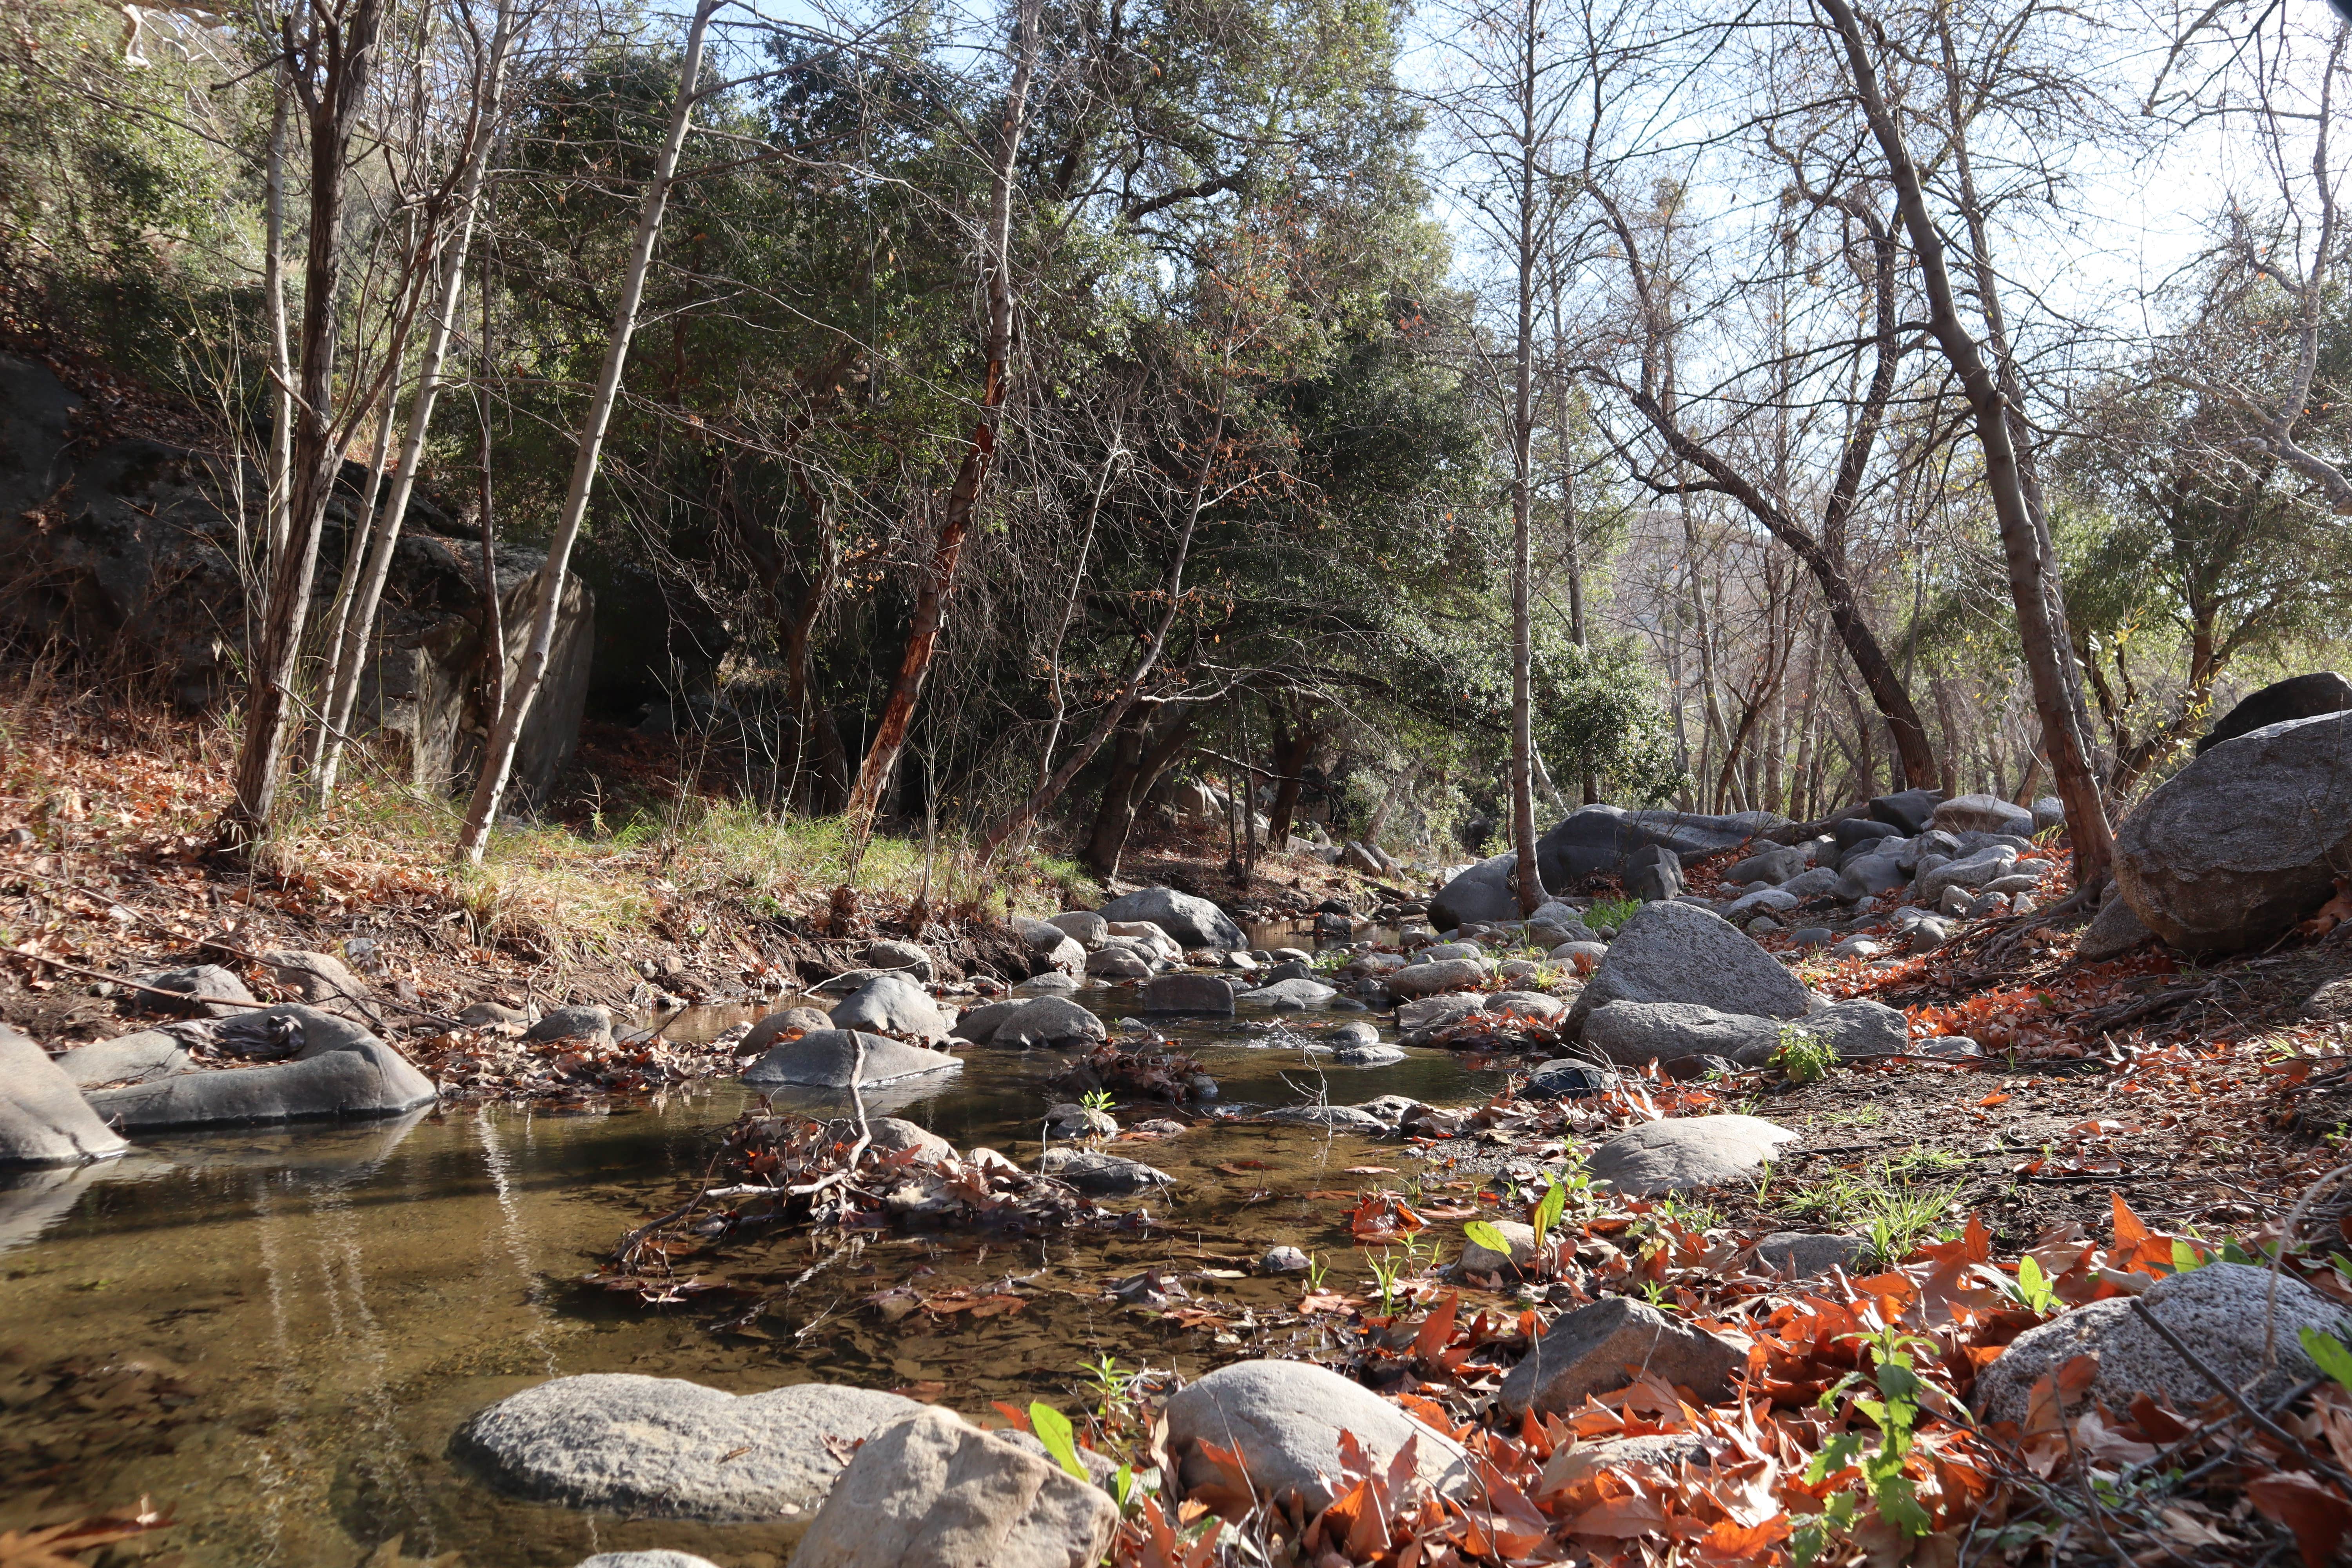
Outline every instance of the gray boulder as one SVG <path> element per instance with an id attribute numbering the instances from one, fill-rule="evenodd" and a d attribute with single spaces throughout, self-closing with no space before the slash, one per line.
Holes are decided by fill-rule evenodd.
<path id="1" fill-rule="evenodd" d="M 1219 975 L 1181 973 L 1155 977 L 1142 988 L 1141 1005 L 1144 1014 L 1194 1014 L 1229 1016 L 1234 1010 L 1235 994 L 1233 985 Z"/>
<path id="2" fill-rule="evenodd" d="M 1553 1099 L 1583 1098 L 1605 1092 L 1618 1084 L 1619 1075 L 1593 1064 L 1572 1058 L 1557 1058 L 1539 1064 L 1521 1090 L 1524 1097 L 1534 1099 Z"/>
<path id="3" fill-rule="evenodd" d="M 1942 803 L 1934 811 L 1933 825 L 1937 828 L 1955 833 L 1978 832 L 2014 835 L 2029 838 L 2034 830 L 2032 810 L 1987 794 L 1965 795 Z"/>
<path id="4" fill-rule="evenodd" d="M 1089 977 L 1109 980 L 1132 980 L 1145 978 L 1152 974 L 1153 963 L 1150 958 L 1129 946 L 1107 945 L 1087 956 L 1084 966 L 1085 972 Z"/>
<path id="5" fill-rule="evenodd" d="M 961 1058 L 879 1036 L 829 1028 L 773 1047 L 742 1073 L 743 1082 L 755 1087 L 773 1085 L 841 1089 L 849 1087 L 855 1075 L 859 1085 L 871 1086 L 962 1067 Z M 862 1043 L 866 1050 L 862 1068 L 857 1058 L 857 1047 Z"/>
<path id="6" fill-rule="evenodd" d="M 1795 908 L 1800 901 L 1799 896 L 1777 887 L 1768 887 L 1752 890 L 1733 900 L 1717 912 L 1728 922 L 1741 924 L 1759 915 L 1774 915 Z"/>
<path id="7" fill-rule="evenodd" d="M 248 988 L 234 973 L 219 965 L 208 963 L 150 973 L 133 977 L 133 983 L 148 990 L 132 994 L 130 1000 L 144 1011 L 224 1018 L 258 1004 Z M 152 993 L 170 992 L 189 997 L 184 1006 Z"/>
<path id="8" fill-rule="evenodd" d="M 1339 1046 L 1333 1050 L 1332 1060 L 1336 1065 L 1360 1068 L 1386 1066 L 1407 1058 L 1408 1052 L 1401 1047 L 1375 1041 L 1368 1043 L 1354 1043 Z"/>
<path id="9" fill-rule="evenodd" d="M 1834 868 L 1824 866 L 1805 870 L 1780 884 L 1780 890 L 1801 902 L 1808 900 L 1832 896 L 1837 893 L 1843 882 L 1842 873 Z"/>
<path id="10" fill-rule="evenodd" d="M 961 1012 L 950 1032 L 952 1037 L 978 1044 L 988 1043 L 1003 1019 L 1028 1005 L 1027 999 L 1013 998 L 982 1004 Z"/>
<path id="11" fill-rule="evenodd" d="M 1538 840 L 1538 872 L 1546 888 L 1568 890 L 1597 873 L 1623 874 L 1626 857 L 1642 847 L 1659 846 L 1673 851 L 1684 865 L 1788 828 L 1788 819 L 1763 811 L 1716 817 L 1663 810 L 1630 811 L 1612 805 L 1595 804 L 1570 814 Z"/>
<path id="12" fill-rule="evenodd" d="M 1485 999 L 1484 1010 L 1498 1013 L 1511 1013 L 1523 1019 L 1542 1023 L 1555 1022 L 1567 1014 L 1569 1005 L 1564 999 L 1546 993 L 1512 989 L 1494 993 Z"/>
<path id="13" fill-rule="evenodd" d="M 1630 1196 L 1645 1197 L 1750 1180 L 1780 1145 L 1798 1137 L 1794 1132 L 1759 1118 L 1732 1114 L 1669 1119 L 1645 1122 L 1612 1137 L 1595 1151 L 1588 1165 L 1591 1177 Z"/>
<path id="14" fill-rule="evenodd" d="M 1987 847 L 1920 872 L 1913 894 L 1918 902 L 1936 908 L 1948 889 L 1957 888 L 1974 891 L 1997 879 L 2009 876 L 2017 866 L 2017 852 L 2005 844 Z"/>
<path id="15" fill-rule="evenodd" d="M 938 978 L 936 961 L 929 950 L 918 944 L 892 940 L 882 940 L 871 943 L 860 953 L 860 964 L 876 969 L 904 972 L 919 982 L 927 984 Z"/>
<path id="16" fill-rule="evenodd" d="M 371 989 L 341 959 L 325 952 L 299 950 L 277 950 L 262 955 L 278 983 L 294 990 L 301 1000 L 322 1010 L 364 1025 L 382 1022 L 371 1004 Z"/>
<path id="17" fill-rule="evenodd" d="M 2336 878 L 2352 866 L 2352 712 L 2341 712 L 2257 729 L 2208 750 L 2153 792 L 2116 832 L 2115 875 L 2121 894 L 2149 929 L 2175 947 L 2192 952 L 2232 951 L 2267 944 L 2327 900 Z"/>
<path id="18" fill-rule="evenodd" d="M 502 1492 L 602 1512 L 720 1521 L 769 1521 L 813 1513 L 844 1469 L 840 1451 L 929 1408 L 898 1394 L 812 1383 L 742 1397 L 682 1380 L 628 1373 L 591 1373 L 553 1379 L 490 1405 L 463 1425 L 451 1443 L 453 1455 L 481 1471 Z"/>
<path id="19" fill-rule="evenodd" d="M 1034 998 L 998 1021 L 990 1037 L 990 1045 L 1013 1048 L 1084 1049 L 1108 1039 L 1108 1030 L 1099 1016 L 1066 997 L 1047 995 Z"/>
<path id="20" fill-rule="evenodd" d="M 294 1120 L 361 1119 L 394 1116 L 436 1101 L 436 1086 L 395 1050 L 353 1023 L 297 1003 L 264 1009 L 257 1017 L 290 1019 L 302 1037 L 293 1059 L 271 1065 L 211 1071 L 186 1071 L 88 1094 L 87 1104 L 100 1119 L 127 1131 L 280 1122 Z"/>
<path id="21" fill-rule="evenodd" d="M 1057 971 L 1034 975 L 1012 986 L 1009 996 L 1018 999 L 1031 999 L 1046 996 L 1069 996 L 1078 989 L 1077 983 L 1071 973 Z M 1067 945 L 1078 952 L 1081 962 L 1079 967 L 1083 967 L 1084 949 L 1073 941 L 1064 939 Z"/>
<path id="22" fill-rule="evenodd" d="M 1222 910 L 1209 900 L 1160 887 L 1143 889 L 1113 900 L 1097 911 L 1107 921 L 1141 921 L 1155 923 L 1183 948 L 1215 948 L 1228 951 L 1246 946 L 1245 934 Z"/>
<path id="23" fill-rule="evenodd" d="M 2262 1407 L 2316 1372 L 2297 1337 L 2304 1327 L 2342 1335 L 2343 1308 L 2290 1275 L 2276 1279 L 2275 1314 L 2271 1310 L 2272 1276 L 2266 1268 L 2230 1263 L 2212 1263 L 2155 1282 L 2138 1300 L 2210 1369 Z M 2131 1310 L 2131 1298 L 2090 1302 L 2019 1336 L 1977 1380 L 1973 1402 L 1984 1420 L 2022 1422 L 2033 1384 L 2078 1354 L 2094 1353 L 2100 1364 L 2085 1395 L 2120 1412 L 2143 1393 L 2186 1413 L 2221 1394 Z"/>
<path id="24" fill-rule="evenodd" d="M 944 1409 L 927 1408 L 868 1438 L 840 1475 L 792 1557 L 793 1568 L 1094 1568 L 1108 1550 L 1118 1523 L 1118 1507 L 1101 1488 L 1066 1474 L 1053 1461 L 1006 1437 L 982 1432 Z"/>
<path id="25" fill-rule="evenodd" d="M 1913 878 L 1902 863 L 1898 850 L 1890 847 L 1883 850 L 1874 848 L 1850 858 L 1842 864 L 1834 895 L 1850 902 L 1874 898 L 1904 888 Z M 1895 845 L 1898 840 L 1881 840 L 1880 844 Z"/>
<path id="26" fill-rule="evenodd" d="M 1322 1005 L 1338 994 L 1336 988 L 1309 979 L 1291 978 L 1280 980 L 1272 984 L 1241 993 L 1234 1001 L 1280 1010 L 1303 1010 Z"/>
<path id="27" fill-rule="evenodd" d="M 1800 1017 L 1808 1010 L 1809 999 L 1803 988 L 1776 959 L 1735 927 L 1711 912 L 1680 901 L 1646 904 L 1626 922 L 1570 1010 L 1570 1024 L 1579 1026 L 1593 1009 L 1619 1001 L 1693 1003 L 1723 1012 L 1772 1017 Z"/>
<path id="28" fill-rule="evenodd" d="M 853 1030 L 923 1042 L 944 1039 L 949 1032 L 949 1021 L 923 986 L 908 973 L 894 970 L 877 975 L 830 1011 L 829 1020 L 835 1029 Z"/>
<path id="29" fill-rule="evenodd" d="M 1113 1155 L 1057 1146 L 1047 1149 L 1041 1157 L 1038 1170 L 1069 1184 L 1080 1192 L 1097 1195 L 1130 1195 L 1173 1184 L 1172 1176 L 1141 1162 Z"/>
<path id="30" fill-rule="evenodd" d="M 1375 1468 L 1383 1468 L 1411 1442 L 1414 1442 L 1417 1476 L 1442 1493 L 1453 1494 L 1468 1481 L 1465 1450 L 1453 1439 L 1416 1420 L 1353 1380 L 1308 1362 L 1250 1361 L 1225 1365 L 1204 1375 L 1171 1397 L 1164 1408 L 1169 1452 L 1177 1461 L 1184 1490 L 1211 1480 L 1216 1471 L 1198 1452 L 1202 1441 L 1236 1452 L 1252 1483 L 1271 1498 L 1296 1488 L 1310 1511 L 1328 1506 L 1342 1471 L 1338 1438 L 1342 1431 L 1351 1434 Z"/>
<path id="31" fill-rule="evenodd" d="M 1359 1107 L 1324 1105 L 1318 1103 L 1273 1108 L 1257 1113 L 1256 1121 L 1276 1123 L 1323 1127 L 1336 1131 L 1358 1133 L 1369 1137 L 1379 1137 L 1391 1130 L 1393 1124 L 1372 1110 Z"/>
<path id="32" fill-rule="evenodd" d="M 1517 864 L 1516 853 L 1496 856 L 1465 868 L 1451 879 L 1431 899 L 1428 912 L 1432 924 L 1441 931 L 1467 924 L 1515 921 L 1522 916 L 1516 889 Z"/>
<path id="33" fill-rule="evenodd" d="M 1734 884 L 1750 886 L 1760 883 L 1777 886 L 1805 871 L 1810 864 L 1810 857 L 1803 847 L 1775 846 L 1731 865 L 1723 872 L 1724 879 Z"/>
<path id="34" fill-rule="evenodd" d="M 1694 1004 L 1620 1002 L 1597 1008 L 1585 1018 L 1580 1037 L 1583 1045 L 1620 1066 L 1638 1068 L 1654 1059 L 1669 1062 L 1688 1056 L 1717 1056 L 1737 1060 L 1762 1060 L 1777 1047 L 1784 1020 L 1728 1013 Z"/>
<path id="35" fill-rule="evenodd" d="M 2273 724 L 2329 714 L 2352 709 L 2352 683 L 2334 671 L 2319 671 L 2290 678 L 2260 689 L 2241 700 L 2197 742 L 2196 752 L 2200 755 L 2218 744 Z"/>
<path id="36" fill-rule="evenodd" d="M 186 1047 L 174 1034 L 163 1030 L 145 1030 L 74 1048 L 54 1058 L 56 1068 L 78 1089 L 87 1090 L 107 1086 L 143 1082 L 194 1069 L 195 1065 Z"/>
<path id="37" fill-rule="evenodd" d="M 1485 983 L 1487 966 L 1483 960 L 1459 958 L 1412 964 L 1386 974 L 1383 981 L 1391 993 L 1402 998 L 1420 998 Z"/>
<path id="38" fill-rule="evenodd" d="M 1557 1319 L 1500 1384 L 1496 1403 L 1508 1413 L 1562 1414 L 1577 1409 L 1588 1395 L 1622 1388 L 1646 1371 L 1672 1386 L 1689 1389 L 1699 1405 L 1713 1404 L 1728 1396 L 1731 1374 L 1747 1363 L 1747 1347 L 1628 1298 L 1612 1297 L 1580 1307 Z"/>
<path id="39" fill-rule="evenodd" d="M 607 1043 L 613 1038 L 613 1020 L 609 1010 L 600 1005 L 583 1005 L 558 1007 L 549 1011 L 525 1032 L 523 1038 L 532 1041 L 547 1041 L 581 1037 Z"/>
<path id="40" fill-rule="evenodd" d="M 1935 811 L 1945 798 L 1941 791 L 1924 787 L 1896 793 L 1871 799 L 1866 808 L 1872 819 L 1890 825 L 1906 837 L 1918 835 L 1932 824 Z"/>
<path id="41" fill-rule="evenodd" d="M 1832 1047 L 1840 1060 L 1904 1053 L 1909 1049 L 1908 1023 L 1902 1012 L 1874 1000 L 1852 999 L 1824 1006 L 1790 1026 L 1816 1041 Z M 1743 1067 L 1765 1065 L 1778 1047 L 1778 1022 L 1759 1020 L 1772 1023 L 1776 1034 L 1770 1043 L 1723 1053 Z"/>
<path id="42" fill-rule="evenodd" d="M 831 1028 L 831 1021 L 825 1013 L 813 1007 L 793 1006 L 766 1016 L 757 1021 L 737 1048 L 737 1054 L 746 1056 L 764 1052 L 773 1047 L 783 1034 L 793 1031 L 805 1035 Z"/>
<path id="43" fill-rule="evenodd" d="M 121 1155 L 129 1145 L 91 1110 L 74 1084 L 32 1039 L 0 1023 L 0 1168 L 76 1164 Z"/>
<path id="44" fill-rule="evenodd" d="M 1679 856 L 1664 846 L 1650 845 L 1628 854 L 1622 877 L 1624 889 L 1630 896 L 1645 900 L 1660 900 L 1679 898 L 1684 892 Z"/>
<path id="45" fill-rule="evenodd" d="M 1049 918 L 1048 923 L 1071 938 L 1090 948 L 1101 944 L 1109 935 L 1108 921 L 1099 913 L 1081 910 L 1064 912 Z"/>
<path id="46" fill-rule="evenodd" d="M 2030 805 L 2036 833 L 2064 825 L 2063 802 L 2054 796 L 2042 796 L 2034 799 Z"/>
<path id="47" fill-rule="evenodd" d="M 1754 1245 L 1753 1255 L 1758 1268 L 1763 1271 L 1797 1279 L 1815 1278 L 1840 1268 L 1852 1269 L 1864 1258 L 1869 1246 L 1861 1237 L 1795 1232 L 1777 1232 L 1767 1236 Z"/>
<path id="48" fill-rule="evenodd" d="M 2115 958 L 2156 937 L 2127 901 L 2111 885 L 2095 917 L 2084 929 L 2077 943 L 2076 957 L 2083 962 L 2100 962 Z"/>

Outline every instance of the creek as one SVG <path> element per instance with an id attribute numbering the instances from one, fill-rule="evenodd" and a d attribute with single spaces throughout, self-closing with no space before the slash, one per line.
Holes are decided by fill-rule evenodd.
<path id="1" fill-rule="evenodd" d="M 115 1163 L 21 1177 L 0 1193 L 0 1531 L 150 1500 L 178 1521 L 152 1541 L 188 1567 L 388 1564 L 456 1552 L 470 1568 L 570 1564 L 594 1551 L 663 1545 L 704 1552 L 731 1568 L 781 1563 L 740 1528 L 613 1520 L 496 1495 L 447 1458 L 448 1437 L 475 1409 L 550 1375 L 613 1371 L 684 1377 L 742 1394 L 813 1379 L 903 1390 L 983 1419 L 992 1400 L 1080 1406 L 1095 1358 L 1189 1373 L 1285 1342 L 1250 1332 L 1253 1318 L 1295 1305 L 1302 1281 L 1246 1272 L 1269 1245 L 1289 1242 L 1318 1254 L 1336 1289 L 1366 1289 L 1364 1260 L 1346 1228 L 1352 1190 L 1412 1182 L 1421 1168 L 1404 1147 L 1294 1127 L 1208 1124 L 1162 1142 L 1118 1146 L 1177 1178 L 1148 1227 L 1032 1237 L 883 1235 L 786 1289 L 824 1251 L 804 1236 L 732 1245 L 694 1266 L 740 1290 L 659 1310 L 581 1284 L 624 1231 L 666 1206 L 708 1167 L 719 1130 L 759 1098 L 729 1079 L 580 1114 L 500 1104 L 446 1107 L 390 1122 L 154 1140 Z M 1502 1068 L 1430 1049 L 1383 1068 L 1317 1069 L 1271 1016 L 1168 1029 L 1220 1081 L 1223 1109 L 1297 1103 L 1328 1083 L 1334 1104 L 1393 1093 L 1458 1104 L 1500 1087 Z M 979 1049 L 898 1113 L 967 1148 L 982 1143 L 1032 1163 L 1056 1055 Z M 1018 1310 L 885 1318 L 863 1298 L 908 1284 L 925 1295 L 1004 1287 L 1028 1299 Z M 1151 1267 L 1185 1277 L 1191 1323 L 1117 1301 L 1102 1287 Z M 706 1037 L 748 1011 L 705 1008 L 666 1026 Z M 1092 988 L 1077 997 L 1114 1022 L 1134 1007 L 1132 990 Z M 1284 1016 L 1305 1031 L 1376 1015 Z M 1167 1112 L 1140 1101 L 1118 1108 L 1123 1124 Z M 768 1307 L 723 1331 L 730 1302 Z"/>

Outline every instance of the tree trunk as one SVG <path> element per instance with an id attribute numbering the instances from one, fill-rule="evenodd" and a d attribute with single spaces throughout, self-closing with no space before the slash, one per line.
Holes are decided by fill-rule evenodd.
<path id="1" fill-rule="evenodd" d="M 1277 850 L 1287 849 L 1304 783 L 1303 772 L 1320 737 L 1303 713 L 1286 724 L 1279 706 L 1269 703 L 1272 730 L 1269 756 L 1276 777 L 1276 795 L 1269 812 L 1268 847 Z"/>
<path id="2" fill-rule="evenodd" d="M 255 658 L 231 803 L 220 823 L 219 840 L 225 847 L 246 846 L 267 835 L 273 822 L 297 663 L 300 653 L 324 515 L 341 458 L 334 419 L 334 374 L 337 360 L 342 226 L 349 146 L 363 107 L 377 46 L 383 0 L 358 0 L 348 13 L 313 10 L 308 49 L 297 82 L 310 120 L 310 223 L 307 247 L 299 397 L 290 465 L 292 484 L 288 536 L 273 570 L 263 638 Z"/>
<path id="3" fill-rule="evenodd" d="M 2094 889 L 2104 884 L 2112 858 L 2112 838 L 2102 799 L 2074 715 L 2062 659 L 2069 657 L 2051 612 L 2054 595 L 2045 577 L 2039 531 L 2028 511 L 2005 400 L 1975 341 L 1959 318 L 1946 263 L 1944 248 L 1906 143 L 1881 91 L 1860 22 L 1847 0 L 1818 0 L 1841 37 L 1873 136 L 1888 162 L 1892 184 L 1920 267 L 1932 331 L 1967 394 L 1985 464 L 1985 480 L 1995 508 L 2033 696 L 2055 784 L 2064 808 L 2079 889 Z"/>
<path id="4" fill-rule="evenodd" d="M 269 342 L 272 415 L 262 581 L 271 582 L 289 539 L 294 395 L 293 374 L 285 289 L 285 157 L 292 94 L 290 61 L 281 61 L 273 70 L 275 92 L 265 169 L 264 310 Z M 258 600 L 265 621 L 268 612 L 268 598 Z"/>
<path id="5" fill-rule="evenodd" d="M 1362 831 L 1360 842 L 1368 846 L 1375 845 L 1395 806 L 1407 792 L 1418 770 L 1418 764 L 1409 761 L 1391 782 L 1372 816 Z"/>
<path id="6" fill-rule="evenodd" d="M 515 37 L 514 0 L 500 0 L 458 185 L 455 234 L 448 239 L 397 469 L 381 517 L 375 521 L 369 554 L 352 605 L 331 654 L 332 674 L 322 721 L 324 742 L 318 756 L 315 788 L 321 803 L 333 795 L 383 595 L 420 468 L 464 284 L 465 267 L 502 102 L 503 75 Z"/>
<path id="7" fill-rule="evenodd" d="M 1013 194 L 1018 154 L 1026 121 L 1028 91 L 1036 53 L 1040 0 L 1020 0 L 1014 66 L 992 174 L 990 224 L 985 258 L 989 313 L 984 379 L 979 416 L 948 499 L 933 547 L 931 564 L 918 591 L 913 617 L 898 673 L 874 732 L 846 809 L 854 837 L 867 835 L 898 760 L 914 709 L 931 664 L 958 565 L 991 468 L 1005 395 L 1016 308 L 1009 257 Z"/>
<path id="8" fill-rule="evenodd" d="M 1138 809 L 1163 773 L 1188 750 L 1197 715 L 1195 708 L 1183 704 L 1167 718 L 1165 729 L 1157 740 L 1150 739 L 1148 719 L 1121 730 L 1119 744 L 1083 859 L 1089 869 L 1106 883 L 1114 878 Z"/>
<path id="9" fill-rule="evenodd" d="M 492 733 L 456 849 L 469 863 L 479 864 L 507 784 L 523 723 L 538 694 L 550 654 L 568 566 L 595 477 L 604 438 L 617 394 L 668 195 L 699 91 L 698 85 L 708 25 L 721 0 L 698 0 L 688 32 L 674 111 L 644 202 L 600 376 L 584 416 L 573 468 L 540 579 L 530 637 Z"/>
<path id="10" fill-rule="evenodd" d="M 1533 341 L 1536 274 L 1540 258 L 1538 244 L 1538 43 L 1540 37 L 1533 0 L 1526 0 L 1525 21 L 1519 31 L 1520 71 L 1516 85 L 1519 99 L 1516 342 L 1514 345 L 1512 605 L 1513 676 L 1510 805 L 1517 898 L 1523 916 L 1532 914 L 1543 902 L 1544 891 L 1538 873 L 1533 791 L 1531 580 L 1532 576 Z"/>

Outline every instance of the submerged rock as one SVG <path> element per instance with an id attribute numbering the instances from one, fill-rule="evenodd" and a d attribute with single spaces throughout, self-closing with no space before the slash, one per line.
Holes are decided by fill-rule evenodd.
<path id="1" fill-rule="evenodd" d="M 878 1036 L 827 1028 L 774 1047 L 743 1072 L 743 1082 L 755 1086 L 772 1084 L 847 1089 L 855 1073 L 860 1084 L 870 1085 L 961 1068 L 961 1058 Z M 857 1064 L 857 1047 L 862 1041 L 866 1052 L 862 1070 Z"/>
<path id="2" fill-rule="evenodd" d="M 1130 1195 L 1173 1184 L 1173 1177 L 1138 1160 L 1064 1147 L 1047 1148 L 1039 1162 L 1039 1171 L 1066 1182 L 1082 1193 L 1097 1195 Z"/>
<path id="3" fill-rule="evenodd" d="M 793 1568 L 1094 1568 L 1108 1551 L 1118 1523 L 1118 1507 L 1103 1490 L 1012 1441 L 974 1429 L 949 1410 L 926 1407 L 867 1439 L 840 1475 L 793 1556 Z"/>
<path id="4" fill-rule="evenodd" d="M 813 1511 L 844 1469 L 840 1451 L 929 1408 L 898 1394 L 814 1383 L 742 1397 L 683 1380 L 629 1373 L 593 1373 L 556 1378 L 490 1405 L 463 1426 L 450 1445 L 456 1457 L 479 1468 L 498 1489 L 527 1498 L 614 1513 L 724 1521 L 775 1521 Z"/>

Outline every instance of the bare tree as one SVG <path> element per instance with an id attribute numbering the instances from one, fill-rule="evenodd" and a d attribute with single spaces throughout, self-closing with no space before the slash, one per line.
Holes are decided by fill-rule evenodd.
<path id="1" fill-rule="evenodd" d="M 573 468 L 540 576 L 530 637 L 519 668 L 505 691 L 457 846 L 457 854 L 469 863 L 480 863 L 507 785 L 524 722 L 540 691 L 553 641 L 569 563 L 584 515 L 637 319 L 646 278 L 694 108 L 705 91 L 700 78 L 708 25 L 723 0 L 698 0 L 688 29 L 672 115 L 643 200 L 640 216 L 614 310 L 613 328 L 600 374 L 583 414 Z"/>

